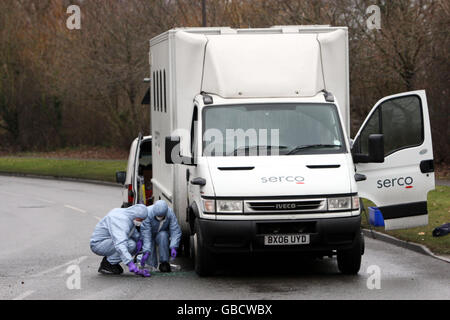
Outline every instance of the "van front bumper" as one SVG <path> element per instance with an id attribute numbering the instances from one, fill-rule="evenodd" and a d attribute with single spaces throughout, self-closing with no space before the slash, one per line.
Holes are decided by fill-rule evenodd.
<path id="1" fill-rule="evenodd" d="M 361 215 L 348 217 L 298 220 L 259 220 L 243 221 L 231 220 L 233 221 L 199 219 L 199 225 L 203 240 L 203 245 L 212 253 L 280 252 L 286 251 L 291 252 L 295 251 L 302 252 L 328 252 L 334 250 L 351 248 L 361 231 Z M 266 246 L 264 243 L 264 237 L 271 234 L 309 234 L 311 243 L 299 245 L 284 245 Z"/>

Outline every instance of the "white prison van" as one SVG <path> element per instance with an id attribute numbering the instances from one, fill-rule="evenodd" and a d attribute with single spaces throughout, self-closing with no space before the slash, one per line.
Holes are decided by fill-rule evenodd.
<path id="1" fill-rule="evenodd" d="M 195 260 L 195 270 L 201 277 L 214 272 L 215 256 L 228 253 L 272 252 L 313 253 L 321 256 L 336 255 L 340 272 L 354 275 L 359 271 L 364 244 L 360 228 L 361 217 L 360 198 L 370 199 L 378 206 L 384 217 L 386 230 L 427 225 L 427 193 L 434 188 L 433 152 L 426 94 L 422 91 L 406 92 L 383 98 L 373 108 L 354 139 L 350 140 L 349 73 L 348 32 L 346 27 L 312 26 L 277 26 L 263 29 L 203 28 L 182 28 L 168 31 L 150 40 L 151 90 L 150 100 L 153 172 L 153 198 L 166 200 L 176 213 L 184 234 L 184 243 Z"/>

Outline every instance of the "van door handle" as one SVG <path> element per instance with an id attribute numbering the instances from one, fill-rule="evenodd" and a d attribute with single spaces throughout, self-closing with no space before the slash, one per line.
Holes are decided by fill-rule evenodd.
<path id="1" fill-rule="evenodd" d="M 366 175 L 361 174 L 357 173 L 355 175 L 355 181 L 358 182 L 367 180 L 367 179 Z"/>

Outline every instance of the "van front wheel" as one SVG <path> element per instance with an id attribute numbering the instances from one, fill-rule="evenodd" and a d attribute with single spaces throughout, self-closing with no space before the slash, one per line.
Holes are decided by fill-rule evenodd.
<path id="1" fill-rule="evenodd" d="M 359 271 L 361 266 L 361 262 L 363 250 L 362 245 L 363 247 L 363 238 L 362 240 L 363 234 L 359 233 L 353 247 L 347 250 L 338 250 L 337 255 L 338 267 L 341 273 L 348 275 L 356 275 Z"/>
<path id="2" fill-rule="evenodd" d="M 190 248 L 194 250 L 194 255 L 195 270 L 197 274 L 201 277 L 205 277 L 211 275 L 214 270 L 213 259 L 212 255 L 203 244 L 203 238 L 200 229 L 198 221 L 196 219 L 194 229 L 193 244 L 194 248 Z"/>

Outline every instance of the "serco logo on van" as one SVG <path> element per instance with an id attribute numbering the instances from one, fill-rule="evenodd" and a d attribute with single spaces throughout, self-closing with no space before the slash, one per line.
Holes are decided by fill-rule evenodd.
<path id="1" fill-rule="evenodd" d="M 270 177 L 263 177 L 261 178 L 261 182 L 265 184 L 266 183 L 288 183 L 305 184 L 305 178 L 302 176 L 274 176 Z"/>
<path id="2" fill-rule="evenodd" d="M 377 181 L 377 187 L 378 189 L 385 188 L 390 188 L 398 186 L 403 187 L 407 189 L 409 189 L 413 188 L 413 185 L 412 185 L 414 181 L 412 177 L 408 176 L 409 177 L 402 177 L 380 180 Z"/>

